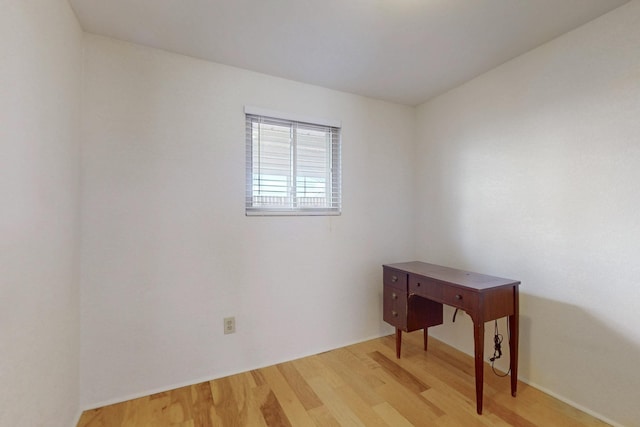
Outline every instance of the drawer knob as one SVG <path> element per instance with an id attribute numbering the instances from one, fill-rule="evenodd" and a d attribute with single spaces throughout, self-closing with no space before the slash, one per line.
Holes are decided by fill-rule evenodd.
<path id="1" fill-rule="evenodd" d="M 398 277 L 395 275 L 394 274 L 391 278 L 391 281 L 395 283 L 396 282 L 398 281 Z"/>
<path id="2" fill-rule="evenodd" d="M 392 316 L 394 317 L 398 317 L 398 312 L 394 311 L 392 311 Z"/>
<path id="3" fill-rule="evenodd" d="M 456 294 L 455 298 L 458 300 L 462 300 L 462 295 L 458 294 Z"/>
<path id="4" fill-rule="evenodd" d="M 420 287 L 421 285 L 421 284 L 419 281 L 417 284 L 417 287 Z"/>
<path id="5" fill-rule="evenodd" d="M 392 298 L 393 300 L 397 300 L 398 297 L 396 293 L 392 293 Z"/>

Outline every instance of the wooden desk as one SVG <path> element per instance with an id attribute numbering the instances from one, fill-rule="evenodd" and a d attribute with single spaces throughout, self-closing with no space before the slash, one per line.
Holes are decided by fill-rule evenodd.
<path id="1" fill-rule="evenodd" d="M 515 398 L 517 389 L 519 308 L 519 281 L 489 276 L 421 262 L 407 262 L 383 266 L 383 319 L 396 328 L 396 355 L 400 359 L 402 331 L 412 331 L 424 328 L 424 350 L 427 351 L 428 335 L 428 328 L 443 323 L 443 303 L 463 310 L 472 318 L 474 325 L 475 373 L 477 413 L 482 414 L 483 383 L 484 327 L 485 322 L 508 316 L 511 380 L 511 393 Z"/>

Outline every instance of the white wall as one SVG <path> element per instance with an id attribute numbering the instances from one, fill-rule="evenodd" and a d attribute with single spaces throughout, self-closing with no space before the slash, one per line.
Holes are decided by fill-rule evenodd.
<path id="1" fill-rule="evenodd" d="M 79 116 L 82 62 L 82 33 L 72 11 L 65 0 L 2 1 L 0 6 L 0 315 L 0 426 L 71 426 L 77 421 L 79 376 L 79 293 L 78 287 L 79 247 Z"/>
<path id="2" fill-rule="evenodd" d="M 86 36 L 86 81 L 84 97 L 82 220 L 82 406 L 87 407 L 262 366 L 326 350 L 390 332 L 381 321 L 381 264 L 412 257 L 412 145 L 415 138 L 415 109 L 363 98 L 94 36 Z M 246 217 L 244 212 L 245 162 L 244 104 L 310 116 L 340 119 L 343 125 L 343 215 L 338 217 Z M 222 318 L 236 315 L 237 334 L 223 335 Z"/>
<path id="3" fill-rule="evenodd" d="M 82 33 L 66 1 L 0 2 L 0 177 L 0 337 L 0 425 L 72 425 L 77 414 L 79 381 L 83 408 L 310 354 L 389 332 L 381 322 L 380 263 L 418 258 L 522 280 L 521 376 L 542 388 L 623 425 L 638 425 L 640 411 L 635 402 L 640 344 L 635 305 L 639 222 L 638 216 L 640 75 L 640 3 L 635 1 L 418 108 L 416 165 L 413 161 L 416 110 L 87 35 L 82 130 L 78 134 Z M 344 213 L 341 217 L 251 218 L 244 217 L 244 125 L 242 108 L 245 104 L 343 120 Z M 82 238 L 82 339 L 78 337 L 79 139 L 83 139 Z M 433 330 L 434 334 L 470 352 L 472 343 L 468 317 Z M 222 317 L 236 315 L 238 333 L 222 335 Z"/>
<path id="4" fill-rule="evenodd" d="M 640 281 L 640 102 L 640 2 L 634 1 L 596 20 L 421 106 L 418 111 L 417 184 L 417 256 L 425 260 L 521 280 L 521 377 L 565 399 L 623 425 L 640 425 L 640 407 L 637 403 L 639 378 L 640 340 L 638 301 Z M 434 334 L 470 352 L 473 346 L 469 318 L 433 330 Z M 490 342 L 494 324 L 486 324 L 488 346 Z"/>

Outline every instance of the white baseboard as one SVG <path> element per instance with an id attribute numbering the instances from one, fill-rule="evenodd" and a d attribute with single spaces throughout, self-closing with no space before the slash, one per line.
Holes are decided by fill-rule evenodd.
<path id="1" fill-rule="evenodd" d="M 293 355 L 285 360 L 269 360 L 258 366 L 249 367 L 236 371 L 227 371 L 204 377 L 191 379 L 187 381 L 160 387 L 130 394 L 99 402 L 90 403 L 83 406 L 81 412 L 102 407 L 120 403 L 131 400 L 184 387 L 225 377 L 286 362 L 332 350 L 386 336 L 388 334 L 382 333 L 383 334 L 366 337 L 352 342 L 346 342 L 336 347 L 316 349 L 304 353 Z"/>
<path id="2" fill-rule="evenodd" d="M 594 417 L 604 422 L 609 424 L 614 427 L 626 427 L 621 424 L 614 421 L 597 412 L 592 410 L 550 390 L 534 382 L 532 382 L 525 378 L 519 376 L 517 380 L 521 381 L 538 390 L 553 397 L 554 398 Z"/>

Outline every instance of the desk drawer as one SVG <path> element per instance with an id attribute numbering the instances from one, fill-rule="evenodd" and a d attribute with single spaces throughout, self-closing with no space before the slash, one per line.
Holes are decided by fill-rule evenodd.
<path id="1" fill-rule="evenodd" d="M 443 296 L 442 300 L 445 304 L 459 308 L 468 311 L 476 308 L 478 303 L 478 294 L 475 292 L 453 286 L 445 286 L 443 289 Z"/>
<path id="2" fill-rule="evenodd" d="M 397 328 L 405 330 L 407 329 L 407 306 L 408 304 L 406 292 L 392 286 L 385 284 L 383 287 L 383 320 Z"/>
<path id="3" fill-rule="evenodd" d="M 406 293 L 407 287 L 407 273 L 405 272 L 386 267 L 384 267 L 383 272 L 383 280 L 384 286 L 391 286 L 399 289 Z"/>
<path id="4" fill-rule="evenodd" d="M 397 328 L 409 332 L 433 326 L 443 324 L 443 307 L 441 303 L 417 296 L 408 297 L 405 291 L 400 291 L 396 288 L 385 285 L 383 288 L 383 320 Z"/>
<path id="5" fill-rule="evenodd" d="M 413 294 L 437 301 L 442 301 L 443 296 L 442 285 L 433 279 L 426 278 L 421 276 L 410 275 L 408 281 L 409 293 Z"/>

